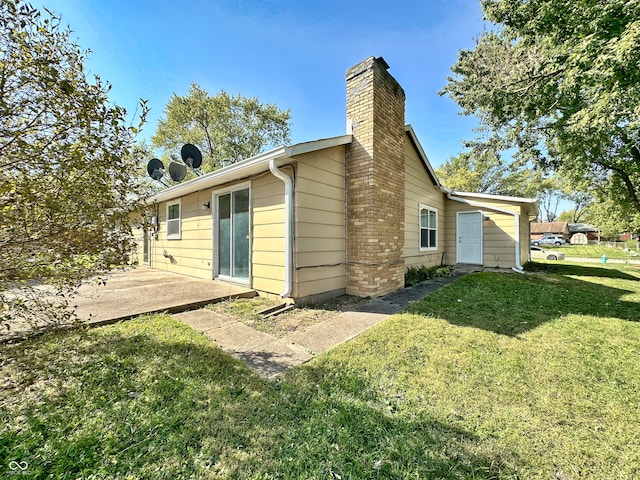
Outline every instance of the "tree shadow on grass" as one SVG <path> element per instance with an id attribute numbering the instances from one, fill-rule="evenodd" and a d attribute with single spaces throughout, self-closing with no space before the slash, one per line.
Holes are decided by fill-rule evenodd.
<path id="1" fill-rule="evenodd" d="M 1 346 L 2 372 L 8 380 L 0 392 L 5 429 L 0 438 L 0 451 L 4 458 L 28 461 L 31 475 L 75 478 L 89 475 L 140 478 L 276 478 L 496 478 L 499 474 L 508 476 L 512 473 L 495 452 L 485 457 L 478 454 L 478 440 L 472 433 L 435 420 L 403 403 L 403 399 L 377 390 L 357 373 L 346 368 L 305 366 L 291 370 L 278 380 L 270 381 L 258 377 L 238 361 L 191 332 L 172 325 L 180 334 L 164 338 L 151 332 L 126 334 L 115 329 L 96 329 L 85 333 L 59 332 L 15 345 Z"/>
<path id="2" fill-rule="evenodd" d="M 634 281 L 640 281 L 640 278 L 622 271 L 618 268 L 601 266 L 589 266 L 561 263 L 544 263 L 530 262 L 525 265 L 525 270 L 529 272 L 540 273 L 550 273 L 567 276 L 586 276 L 608 278 L 615 278 Z"/>
<path id="3" fill-rule="evenodd" d="M 434 293 L 409 307 L 406 311 L 410 313 L 441 318 L 455 325 L 474 327 L 503 335 L 516 336 L 569 314 L 576 314 L 600 317 L 614 317 L 631 321 L 640 321 L 640 303 L 625 300 L 621 297 L 637 291 L 612 287 L 571 277 L 566 275 L 598 277 L 637 281 L 638 277 L 612 269 L 570 266 L 556 271 L 564 273 L 551 275 L 522 275 L 488 272 L 469 274 L 451 286 Z"/>

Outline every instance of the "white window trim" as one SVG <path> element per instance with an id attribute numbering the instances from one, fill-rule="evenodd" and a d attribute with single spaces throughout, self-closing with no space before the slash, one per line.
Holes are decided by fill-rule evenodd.
<path id="1" fill-rule="evenodd" d="M 181 236 L 182 230 L 181 226 L 182 222 L 182 213 L 181 200 L 167 202 L 166 209 L 167 240 L 181 240 Z M 179 217 L 176 219 L 169 220 L 169 208 L 177 204 L 179 207 Z M 169 231 L 169 222 L 175 222 L 178 221 L 178 233 L 170 234 Z"/>
<path id="2" fill-rule="evenodd" d="M 419 204 L 418 217 L 418 241 L 419 251 L 435 251 L 438 249 L 439 239 L 438 240 L 439 232 L 439 214 L 438 209 L 424 204 Z M 430 247 L 423 247 L 421 241 L 421 234 L 423 227 L 421 223 L 421 213 L 423 209 L 431 211 L 435 213 L 435 220 L 436 224 L 435 228 L 436 236 L 435 241 L 435 245 Z M 428 227 L 425 229 L 430 230 Z"/>

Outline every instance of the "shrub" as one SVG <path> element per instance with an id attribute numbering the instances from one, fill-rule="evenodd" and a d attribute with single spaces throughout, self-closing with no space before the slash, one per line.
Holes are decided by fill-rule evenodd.
<path id="1" fill-rule="evenodd" d="M 451 274 L 451 268 L 447 266 L 442 266 L 426 267 L 425 264 L 417 267 L 413 266 L 409 267 L 405 273 L 405 287 L 417 284 L 423 281 L 443 276 L 447 276 Z"/>

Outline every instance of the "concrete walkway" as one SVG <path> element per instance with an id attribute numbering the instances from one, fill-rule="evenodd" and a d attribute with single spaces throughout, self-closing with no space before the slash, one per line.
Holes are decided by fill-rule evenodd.
<path id="1" fill-rule="evenodd" d="M 251 368 L 264 377 L 270 378 L 293 366 L 301 364 L 339 344 L 351 339 L 394 314 L 404 310 L 407 306 L 434 291 L 460 278 L 465 273 L 458 273 L 448 277 L 443 277 L 421 283 L 373 300 L 351 311 L 340 313 L 333 318 L 300 331 L 294 332 L 280 339 L 253 329 L 236 320 L 232 320 L 206 309 L 196 310 L 177 314 L 173 317 L 178 319 L 207 336 L 226 352 L 242 360 Z"/>

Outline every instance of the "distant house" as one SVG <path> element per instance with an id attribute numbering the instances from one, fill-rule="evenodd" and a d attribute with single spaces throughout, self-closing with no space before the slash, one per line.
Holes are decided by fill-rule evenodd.
<path id="1" fill-rule="evenodd" d="M 347 134 L 339 136 L 277 148 L 158 192 L 147 202 L 155 208 L 156 227 L 141 235 L 139 256 L 151 267 L 197 277 L 247 285 L 265 295 L 277 295 L 302 304 L 344 294 L 376 297 L 402 288 L 407 267 L 466 264 L 519 269 L 529 260 L 529 223 L 539 212 L 535 199 L 452 191 L 441 185 L 412 127 L 404 122 L 406 94 L 389 72 L 384 59 L 371 57 L 347 70 Z"/>
<path id="2" fill-rule="evenodd" d="M 621 234 L 618 236 L 619 241 L 628 241 L 633 239 L 633 234 L 630 232 L 625 232 Z"/>
<path id="3" fill-rule="evenodd" d="M 559 235 L 568 238 L 570 233 L 567 222 L 533 222 L 530 226 L 530 230 L 531 240 L 538 240 L 546 234 L 551 235 Z"/>

